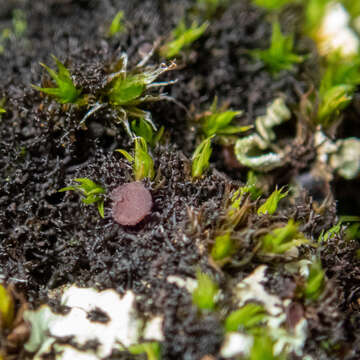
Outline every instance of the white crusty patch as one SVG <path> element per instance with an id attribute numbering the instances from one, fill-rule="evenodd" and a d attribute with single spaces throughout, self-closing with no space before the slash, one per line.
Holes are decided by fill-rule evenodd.
<path id="1" fill-rule="evenodd" d="M 144 330 L 143 335 L 144 340 L 153 341 L 164 341 L 164 335 L 162 330 L 163 322 L 163 317 L 161 316 L 156 316 L 147 322 Z"/>
<path id="2" fill-rule="evenodd" d="M 185 288 L 189 293 L 192 293 L 197 287 L 197 280 L 191 278 L 187 278 L 185 279 L 175 275 L 171 275 L 167 277 L 167 282 L 174 284 L 181 288 Z"/>
<path id="3" fill-rule="evenodd" d="M 152 318 L 146 323 L 143 331 L 143 323 L 136 309 L 135 294 L 131 291 L 127 291 L 122 297 L 114 290 L 97 291 L 91 288 L 80 288 L 73 286 L 64 292 L 61 301 L 62 305 L 69 307 L 70 311 L 66 315 L 54 314 L 46 304 L 35 311 L 26 311 L 24 317 L 31 325 L 32 329 L 30 338 L 25 346 L 28 351 L 36 353 L 34 359 L 43 359 L 44 355 L 48 354 L 54 349 L 58 354 L 56 358 L 61 360 L 74 359 L 82 359 L 86 360 L 101 359 L 110 356 L 114 349 L 126 348 L 142 341 L 142 334 L 144 340 L 161 341 L 165 338 L 162 331 L 163 318 L 159 316 Z M 92 311 L 99 311 L 105 314 L 108 320 L 103 322 L 91 320 L 89 316 Z M 89 341 L 96 341 L 100 345 L 94 350 L 78 350 Z M 72 337 L 72 346 L 60 344 L 59 339 Z"/>
<path id="4" fill-rule="evenodd" d="M 135 305 L 135 296 L 133 292 L 129 291 L 122 297 L 113 290 L 107 290 L 99 292 L 94 289 L 90 289 L 71 287 L 63 295 L 61 304 L 71 307 L 70 313 L 56 321 L 49 326 L 50 333 L 55 337 L 74 336 L 77 344 L 83 345 L 90 340 L 97 340 L 100 344 L 98 351 L 99 355 L 106 357 L 110 355 L 116 344 L 120 344 L 127 347 L 138 342 L 140 329 L 142 324 L 138 317 Z M 99 309 L 109 317 L 109 321 L 105 323 L 93 322 L 88 319 L 88 312 Z"/>
<path id="5" fill-rule="evenodd" d="M 235 332 L 230 332 L 225 335 L 225 338 L 220 351 L 220 355 L 225 358 L 230 358 L 236 356 L 249 356 L 250 354 L 251 348 L 253 344 L 253 337 L 249 335 L 244 334 Z"/>
<path id="6" fill-rule="evenodd" d="M 307 322 L 305 318 L 301 318 L 291 333 L 282 327 L 286 320 L 286 314 L 285 309 L 291 304 L 289 299 L 283 301 L 280 297 L 268 293 L 263 285 L 266 280 L 266 272 L 267 266 L 261 265 L 255 269 L 252 273 L 240 282 L 235 289 L 235 301 L 240 308 L 248 302 L 255 302 L 260 304 L 264 307 L 268 314 L 266 322 L 267 325 L 270 330 L 270 335 L 275 341 L 274 351 L 276 355 L 280 354 L 283 350 L 296 352 L 295 353 L 301 357 L 303 347 L 305 343 L 307 335 Z M 229 351 L 226 347 L 222 348 L 225 352 Z"/>
<path id="7" fill-rule="evenodd" d="M 321 25 L 317 34 L 317 39 L 319 51 L 323 56 L 339 50 L 343 56 L 354 55 L 358 53 L 359 47 L 359 39 L 355 32 L 350 28 L 350 17 L 343 5 L 337 2 L 333 2 L 328 5 Z"/>

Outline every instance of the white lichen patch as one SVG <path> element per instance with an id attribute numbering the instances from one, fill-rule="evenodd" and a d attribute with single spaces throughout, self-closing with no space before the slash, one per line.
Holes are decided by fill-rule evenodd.
<path id="1" fill-rule="evenodd" d="M 254 341 L 252 336 L 240 333 L 234 332 L 230 332 L 225 335 L 225 338 L 221 348 L 220 353 L 223 358 L 230 358 L 236 356 L 249 356 Z"/>
<path id="2" fill-rule="evenodd" d="M 246 302 L 253 301 L 262 304 L 269 315 L 268 321 L 269 327 L 277 328 L 286 318 L 282 301 L 279 297 L 268 293 L 262 284 L 266 281 L 266 276 L 265 274 L 267 267 L 263 265 L 257 268 L 254 272 L 247 277 L 236 286 L 235 293 L 236 300 L 239 307 L 243 306 Z"/>
<path id="3" fill-rule="evenodd" d="M 57 359 L 100 359 L 110 356 L 114 349 L 125 348 L 138 343 L 141 339 L 143 330 L 143 323 L 136 309 L 135 294 L 128 290 L 122 297 L 114 290 L 99 291 L 89 288 L 78 288 L 73 286 L 64 292 L 61 301 L 62 305 L 69 307 L 70 311 L 64 315 L 53 313 L 48 306 L 43 306 L 35 311 L 26 311 L 24 317 L 31 325 L 31 333 L 30 338 L 25 347 L 27 351 L 36 353 L 34 359 L 42 359 L 54 349 L 57 353 Z M 146 324 L 144 335 L 146 339 L 161 341 L 164 337 L 162 331 L 162 318 L 155 317 Z M 96 350 L 82 350 L 89 341 L 97 343 Z M 62 345 L 60 339 L 72 338 L 72 346 Z M 94 312 L 102 315 L 102 319 L 98 321 L 92 320 L 90 315 Z M 76 355 L 81 352 L 81 357 Z"/>
<path id="4" fill-rule="evenodd" d="M 355 179 L 360 173 L 360 139 L 358 138 L 352 137 L 344 139 L 340 139 L 335 142 L 331 141 L 320 129 L 315 133 L 314 140 L 314 144 L 317 149 L 317 158 L 318 162 L 328 166 L 334 171 L 346 179 Z"/>
<path id="5" fill-rule="evenodd" d="M 316 38 L 320 54 L 325 56 L 338 50 L 343 56 L 357 55 L 359 48 L 359 39 L 355 32 L 350 28 L 350 16 L 342 4 L 337 2 L 333 2 L 328 5 L 320 27 L 316 35 Z"/>
<path id="6" fill-rule="evenodd" d="M 54 348 L 56 352 L 56 359 L 59 360 L 98 360 L 99 358 L 97 355 L 90 351 L 85 352 L 83 351 L 78 350 L 68 345 L 56 344 L 55 343 Z"/>
<path id="7" fill-rule="evenodd" d="M 191 278 L 187 278 L 185 279 L 180 277 L 180 276 L 171 275 L 167 277 L 167 282 L 174 284 L 176 284 L 178 287 L 186 289 L 189 293 L 192 293 L 197 287 L 197 280 Z"/>
<path id="8" fill-rule="evenodd" d="M 163 317 L 161 316 L 156 316 L 146 323 L 146 325 L 143 334 L 143 339 L 149 341 L 164 341 L 164 335 L 162 330 L 163 324 Z"/>
<path id="9" fill-rule="evenodd" d="M 84 289 L 72 287 L 65 292 L 62 298 L 62 304 L 71 307 L 70 313 L 59 321 L 54 322 L 49 328 L 50 332 L 56 337 L 62 337 L 72 335 L 78 344 L 82 345 L 91 340 L 97 340 L 100 344 L 98 352 L 101 356 L 108 356 L 117 343 L 127 347 L 138 342 L 142 321 L 139 320 L 135 306 L 135 295 L 129 290 L 122 298 L 113 290 L 109 290 L 98 292 L 94 289 Z M 93 322 L 88 319 L 89 312 L 99 310 L 105 313 L 108 317 L 109 321 L 105 323 Z"/>
<path id="10" fill-rule="evenodd" d="M 289 305 L 291 301 L 289 299 L 283 300 L 276 295 L 270 294 L 267 292 L 263 284 L 266 282 L 266 271 L 267 267 L 264 264 L 256 268 L 254 272 L 240 282 L 236 287 L 234 293 L 236 303 L 240 307 L 249 302 L 254 302 L 262 305 L 268 313 L 265 323 L 269 330 L 269 333 L 275 342 L 274 349 L 275 354 L 277 355 L 284 351 L 289 353 L 293 352 L 300 356 L 302 355 L 302 351 L 307 337 L 307 322 L 305 318 L 300 318 L 295 327 L 290 331 L 286 330 L 284 326 L 286 319 L 286 309 Z M 225 341 L 222 349 L 225 353 L 230 352 L 228 345 Z M 237 348 L 231 343 L 229 339 L 227 343 L 232 345 L 232 348 Z M 243 346 L 239 343 L 239 349 Z M 232 342 L 236 342 L 233 338 Z"/>
<path id="11" fill-rule="evenodd" d="M 284 154 L 268 151 L 264 153 L 276 139 L 276 135 L 273 128 L 287 121 L 291 118 L 291 113 L 282 98 L 277 98 L 267 107 L 266 114 L 257 118 L 255 122 L 256 133 L 248 136 L 240 138 L 236 141 L 234 150 L 237 160 L 243 165 L 256 170 L 265 171 L 269 171 L 283 165 Z"/>

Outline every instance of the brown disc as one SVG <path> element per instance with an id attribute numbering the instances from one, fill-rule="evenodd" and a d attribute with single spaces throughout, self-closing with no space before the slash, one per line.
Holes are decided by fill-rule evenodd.
<path id="1" fill-rule="evenodd" d="M 111 194 L 111 197 L 113 201 L 112 214 L 114 220 L 121 225 L 135 225 L 145 218 L 144 217 L 150 213 L 152 206 L 152 197 L 150 193 L 141 182 L 132 182 L 116 187 Z"/>

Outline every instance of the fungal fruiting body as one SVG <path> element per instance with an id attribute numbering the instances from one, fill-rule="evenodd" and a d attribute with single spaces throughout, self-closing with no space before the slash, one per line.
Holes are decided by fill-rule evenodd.
<path id="1" fill-rule="evenodd" d="M 150 193 L 141 182 L 133 182 L 129 183 L 126 183 L 115 188 L 111 194 L 111 197 L 113 201 L 112 212 L 112 216 L 115 221 L 121 225 L 132 226 L 138 224 L 142 220 L 150 213 L 152 206 L 152 197 Z"/>

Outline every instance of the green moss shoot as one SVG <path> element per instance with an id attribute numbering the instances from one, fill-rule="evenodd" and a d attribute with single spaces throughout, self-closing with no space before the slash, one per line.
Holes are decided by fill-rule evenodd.
<path id="1" fill-rule="evenodd" d="M 56 72 L 45 64 L 41 64 L 48 72 L 55 83 L 58 87 L 44 88 L 33 85 L 31 86 L 35 89 L 51 96 L 54 96 L 56 100 L 60 103 L 64 104 L 69 103 L 75 104 L 78 100 L 81 93 L 81 89 L 77 89 L 74 84 L 69 71 L 55 56 L 52 56 L 56 63 L 58 68 L 58 72 Z"/>
<path id="2" fill-rule="evenodd" d="M 106 192 L 105 188 L 97 184 L 93 181 L 87 178 L 77 178 L 73 180 L 80 184 L 72 186 L 65 187 L 60 189 L 59 192 L 71 191 L 75 191 L 79 193 L 83 197 L 82 202 L 87 205 L 96 203 L 100 217 L 104 218 L 104 195 Z"/>
<path id="3" fill-rule="evenodd" d="M 219 290 L 217 285 L 209 275 L 205 273 L 198 271 L 197 274 L 197 280 L 198 284 L 192 295 L 193 302 L 199 309 L 204 310 L 211 311 L 215 309 L 216 301 L 216 296 Z"/>
<path id="4" fill-rule="evenodd" d="M 274 22 L 273 24 L 271 42 L 269 49 L 263 50 L 254 50 L 249 52 L 254 58 L 259 59 L 263 62 L 269 71 L 274 75 L 283 70 L 292 70 L 294 65 L 294 64 L 301 63 L 304 59 L 304 57 L 296 54 L 293 51 L 294 43 L 294 39 L 293 35 L 283 35 L 281 31 L 279 22 Z"/>

